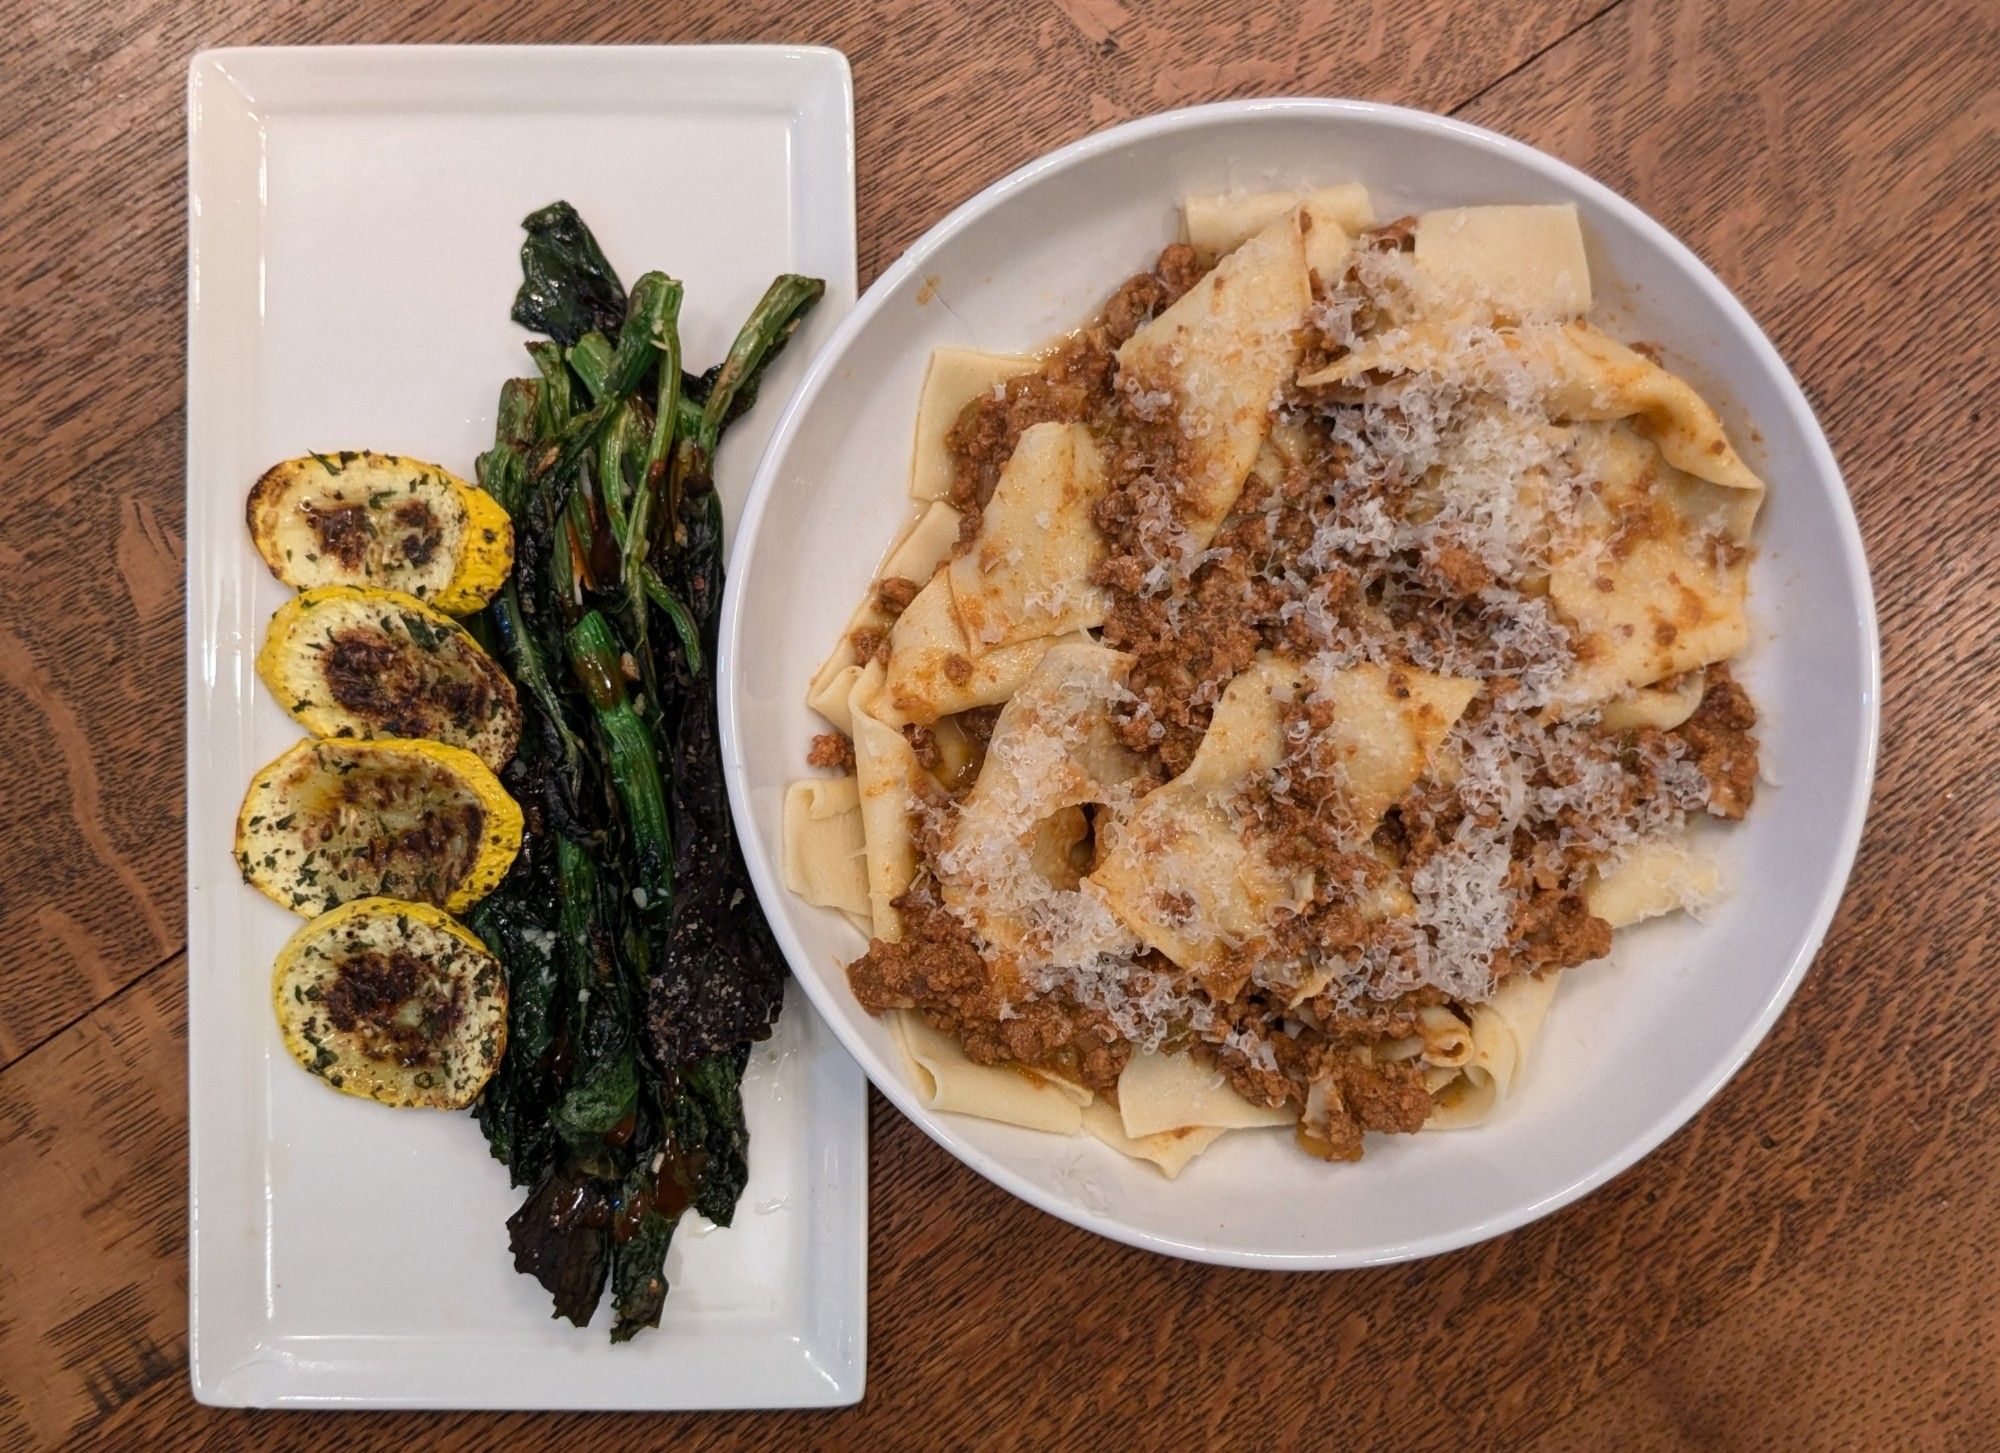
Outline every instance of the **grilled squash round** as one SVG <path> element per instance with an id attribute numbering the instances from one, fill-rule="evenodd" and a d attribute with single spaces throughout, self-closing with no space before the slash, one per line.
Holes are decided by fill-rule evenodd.
<path id="1" fill-rule="evenodd" d="M 284 709 L 315 736 L 428 738 L 471 750 L 496 772 L 512 757 L 520 734 L 521 712 L 512 681 L 458 623 L 408 594 L 364 587 L 324 586 L 308 590 L 285 604 L 273 617 L 256 664 L 260 676 Z"/>
<path id="2" fill-rule="evenodd" d="M 281 952 L 273 976 L 275 1008 L 286 1047 L 302 1066 L 340 1091 L 399 1107 L 462 1108 L 476 1098 L 501 1061 L 506 1043 L 508 998 L 502 966 L 479 939 L 436 907 L 386 898 L 364 898 L 327 912 L 300 928 Z"/>
<path id="3" fill-rule="evenodd" d="M 251 490 L 245 513 L 254 542 L 275 577 L 297 589 L 340 583 L 403 590 L 452 615 L 479 610 L 503 584 L 512 565 L 513 535 L 508 515 L 490 495 L 438 466 L 410 458 L 365 452 L 345 451 L 286 460 L 267 471 Z"/>
<path id="4" fill-rule="evenodd" d="M 457 911 L 481 899 L 501 881 L 519 850 L 523 824 L 520 808 L 480 759 L 468 751 L 429 740 L 302 740 L 255 775 L 240 809 L 234 846 L 244 879 L 285 908 L 308 917 L 359 898 L 388 894 Z"/>

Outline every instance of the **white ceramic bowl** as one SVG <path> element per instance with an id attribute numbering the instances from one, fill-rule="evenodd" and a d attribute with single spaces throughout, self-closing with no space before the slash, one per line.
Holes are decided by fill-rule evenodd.
<path id="1" fill-rule="evenodd" d="M 952 212 L 873 285 L 818 358 L 775 429 L 736 536 L 722 630 L 722 722 L 731 796 L 757 889 L 800 982 L 877 1086 L 930 1136 L 981 1174 L 1050 1213 L 1128 1243 L 1203 1261 L 1277 1268 L 1330 1268 L 1385 1262 L 1448 1250 L 1515 1227 L 1579 1197 L 1649 1152 L 1707 1101 L 1755 1048 L 1798 984 L 1836 908 L 1860 834 L 1876 756 L 1879 656 L 1872 598 L 1855 520 L 1835 462 L 1800 389 L 1762 332 L 1715 276 L 1659 225 L 1585 175 L 1518 142 L 1437 116 L 1352 101 L 1274 99 L 1163 113 L 1083 139 L 1019 170 Z M 932 1112 L 918 1101 L 889 1033 L 854 1004 L 841 969 L 863 942 L 837 914 L 798 903 L 781 886 L 780 800 L 816 727 L 802 694 L 909 507 L 905 477 L 920 379 L 937 344 L 1024 351 L 1086 318 L 1112 288 L 1174 238 L 1183 193 L 1354 180 L 1368 184 L 1381 217 L 1448 204 L 1570 201 L 1580 209 L 1598 296 L 1612 332 L 1650 340 L 1721 409 L 1734 439 L 1770 483 L 1753 580 L 1754 634 L 1744 673 L 1764 714 L 1764 753 L 1773 778 L 1747 822 L 1719 834 L 1734 892 L 1703 921 L 1661 920 L 1621 932 L 1610 960 L 1568 973 L 1518 1090 L 1489 1125 L 1454 1133 L 1372 1137 L 1361 1164 L 1330 1167 L 1300 1154 L 1283 1133 L 1228 1135 L 1173 1183 L 1099 1144 Z"/>

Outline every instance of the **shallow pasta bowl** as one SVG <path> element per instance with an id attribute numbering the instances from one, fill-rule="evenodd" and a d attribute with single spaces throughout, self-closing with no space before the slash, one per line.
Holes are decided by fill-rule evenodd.
<path id="1" fill-rule="evenodd" d="M 1456 1248 L 1550 1213 L 1634 1163 L 1693 1115 L 1747 1058 L 1795 990 L 1820 943 L 1846 880 L 1862 825 L 1875 760 L 1879 658 L 1872 598 L 1856 524 L 1835 461 L 1800 389 L 1762 332 L 1716 277 L 1665 230 L 1588 177 L 1518 142 L 1435 116 L 1356 101 L 1287 100 L 1232 103 L 1154 116 L 1074 143 L 994 184 L 939 223 L 874 285 L 827 346 L 775 430 L 737 534 L 723 628 L 720 690 L 730 791 L 761 900 L 803 986 L 877 1086 L 931 1137 L 996 1184 L 1077 1225 L 1141 1247 L 1222 1264 L 1308 1269 L 1387 1262 Z M 1772 778 L 1748 820 L 1720 837 L 1731 892 L 1701 919 L 1662 919 L 1621 931 L 1610 959 L 1566 973 L 1531 1061 L 1499 1114 L 1474 1130 L 1371 1139 L 1362 1163 L 1330 1166 L 1301 1155 L 1282 1131 L 1228 1134 L 1173 1182 L 1098 1143 L 940 1113 L 925 1106 L 889 1029 L 855 1004 L 842 969 L 864 943 L 838 912 L 808 906 L 784 891 L 779 864 L 781 801 L 817 721 L 804 704 L 805 687 L 909 510 L 905 476 L 920 385 L 931 349 L 945 344 L 1023 353 L 1088 317 L 1115 285 L 1174 238 L 1183 195 L 1354 181 L 1368 185 L 1379 217 L 1459 204 L 1572 202 L 1580 211 L 1601 318 L 1612 333 L 1649 341 L 1720 410 L 1732 437 L 1770 485 L 1752 580 L 1753 644 L 1739 665 L 1766 718 L 1760 732 Z"/>

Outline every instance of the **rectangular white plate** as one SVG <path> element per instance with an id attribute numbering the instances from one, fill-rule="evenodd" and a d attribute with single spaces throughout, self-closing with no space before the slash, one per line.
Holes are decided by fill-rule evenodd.
<path id="1" fill-rule="evenodd" d="M 691 1212 L 673 1245 L 663 1328 L 611 1347 L 604 1308 L 585 1330 L 552 1319 L 544 1290 L 512 1269 L 504 1221 L 520 1200 L 468 1116 L 400 1112 L 333 1093 L 300 1071 L 282 1049 L 269 1008 L 270 963 L 298 922 L 239 881 L 229 849 L 236 807 L 252 772 L 299 735 L 255 680 L 252 661 L 266 621 L 287 594 L 253 552 L 242 519 L 247 489 L 269 463 L 313 449 L 370 448 L 436 460 L 464 474 L 489 439 L 500 380 L 532 371 L 507 313 L 518 278 L 519 220 L 558 197 L 576 204 L 627 281 L 656 266 L 687 283 L 682 335 L 693 368 L 715 360 L 773 274 L 790 269 L 826 278 L 828 294 L 720 454 L 718 480 L 733 517 L 783 397 L 855 294 L 852 95 L 845 58 L 823 48 L 377 48 L 213 51 L 190 68 L 190 298 L 187 508 L 191 1365 L 195 1396 L 215 1404 L 674 1409 L 838 1405 L 861 1397 L 865 1330 L 865 1080 L 796 990 L 773 1039 L 755 1052 L 746 1084 L 752 1171 L 733 1229 L 712 1232 Z"/>

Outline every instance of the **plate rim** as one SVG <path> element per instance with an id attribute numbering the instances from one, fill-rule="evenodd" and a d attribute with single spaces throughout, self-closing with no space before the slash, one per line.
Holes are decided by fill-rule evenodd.
<path id="1" fill-rule="evenodd" d="M 734 667 L 741 632 L 747 557 L 777 486 L 776 464 L 856 336 L 944 242 L 1038 179 L 1134 141 L 1214 123 L 1268 115 L 1357 118 L 1458 140 L 1506 157 L 1560 181 L 1621 219 L 1678 260 L 1697 287 L 1719 307 L 1781 387 L 1788 410 L 1810 423 L 1808 444 L 1813 472 L 1839 485 L 1832 498 L 1843 563 L 1860 586 L 1859 632 L 1862 657 L 1861 762 L 1847 793 L 1835 862 L 1783 977 L 1716 1066 L 1615 1155 L 1554 1193 L 1474 1225 L 1367 1252 L 1258 1251 L 1197 1245 L 1140 1229 L 1054 1197 L 996 1157 L 953 1134 L 950 1115 L 929 1110 L 869 1045 L 850 1034 L 821 979 L 798 968 L 811 959 L 783 913 L 767 915 L 800 983 L 877 1090 L 907 1119 L 974 1172 L 1048 1214 L 1124 1245 L 1202 1263 L 1267 1270 L 1335 1270 L 1407 1262 L 1477 1244 L 1547 1216 L 1604 1185 L 1656 1150 L 1718 1094 L 1762 1043 L 1817 957 L 1851 877 L 1877 773 L 1880 731 L 1881 649 L 1874 586 L 1851 495 L 1820 421 L 1801 385 L 1755 317 L 1697 254 L 1650 214 L 1585 171 L 1518 139 L 1448 116 L 1380 102 L 1332 97 L 1263 97 L 1210 103 L 1157 112 L 1087 134 L 1025 163 L 951 209 L 875 279 L 820 352 L 782 412 L 763 453 L 732 545 L 722 620 L 718 684 L 727 786 L 738 822 L 754 822 L 746 783 Z M 746 860 L 761 900 L 774 901 L 786 891 L 761 835 L 744 833 Z"/>
<path id="2" fill-rule="evenodd" d="M 317 1357 L 301 1356 L 301 1339 L 329 1350 L 375 1338 L 258 1335 L 203 1354 L 201 1145 L 225 1127 L 202 1125 L 203 965 L 215 955 L 204 896 L 235 880 L 201 868 L 196 853 L 199 821 L 214 808 L 200 731 L 216 718 L 226 689 L 208 684 L 202 663 L 217 634 L 202 621 L 200 578 L 212 568 L 208 537 L 190 530 L 183 575 L 183 738 L 187 931 L 188 1379 L 195 1401 L 218 1407 L 697 1411 L 851 1406 L 865 1394 L 868 1309 L 868 1119 L 866 1081 L 848 1055 L 827 1046 L 793 1071 L 803 1080 L 832 1073 L 839 1081 L 834 1112 L 846 1141 L 839 1182 L 801 1171 L 814 1190 L 814 1242 L 823 1247 L 821 1264 L 837 1273 L 804 1293 L 805 1313 L 779 1332 L 723 1330 L 710 1334 L 719 1352 L 758 1358 L 763 1370 L 755 1395 L 719 1397 L 686 1383 L 680 1397 L 643 1395 L 663 1387 L 657 1364 L 634 1361 L 616 1396 L 600 1398 L 494 1397 L 492 1381 L 403 1395 L 372 1390 L 354 1395 L 320 1389 L 286 1390 Z M 475 69 L 558 62 L 566 66 L 674 67 L 707 62 L 766 69 L 769 100 L 787 111 L 792 127 L 822 128 L 816 150 L 840 158 L 840 170 L 827 180 L 830 231 L 845 237 L 840 280 L 851 295 L 859 282 L 853 82 L 847 55 L 827 45 L 431 45 L 231 46 L 199 48 L 188 57 L 185 84 L 187 245 L 183 499 L 190 521 L 227 517 L 201 473 L 207 441 L 202 398 L 216 387 L 196 365 L 202 354 L 228 344 L 232 323 L 204 315 L 200 276 L 229 229 L 212 221 L 205 253 L 203 193 L 240 185 L 205 136 L 226 124 L 220 113 L 203 120 L 204 103 L 235 104 L 234 117 L 260 126 L 266 116 L 313 111 L 360 114 L 366 103 L 327 101 L 323 87 L 378 66 Z M 245 73 L 268 67 L 264 81 L 305 86 L 300 103 L 247 90 Z M 667 88 L 657 98 L 662 114 L 687 103 Z M 407 109 L 444 115 L 451 105 L 419 100 Z M 503 110 L 568 110 L 560 104 L 515 104 L 511 98 Z M 331 74 L 305 78 L 294 67 L 327 67 Z M 237 696 L 236 711 L 255 700 L 254 688 Z M 265 247 L 260 235 L 251 246 L 260 261 Z M 806 995 L 793 1010 L 818 1009 Z"/>

